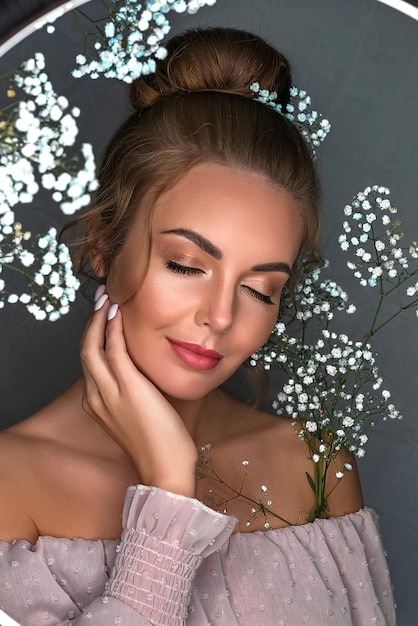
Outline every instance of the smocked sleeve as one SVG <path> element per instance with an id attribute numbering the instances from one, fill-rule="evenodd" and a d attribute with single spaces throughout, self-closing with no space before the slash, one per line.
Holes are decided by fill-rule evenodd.
<path id="1" fill-rule="evenodd" d="M 11 544 L 1 543 L 0 556 L 0 607 L 24 626 L 111 626 L 119 624 L 126 626 L 144 626 L 150 624 L 177 626 L 184 624 L 187 615 L 192 582 L 203 558 L 213 553 L 227 540 L 235 524 L 235 520 L 210 509 L 198 501 L 155 488 L 140 485 L 128 489 L 123 514 L 123 532 L 105 589 L 88 596 L 90 587 L 86 587 L 86 596 L 81 600 L 73 595 L 70 581 L 58 575 L 59 565 L 51 568 L 52 562 L 64 556 L 45 551 L 45 543 L 41 538 L 35 546 L 21 540 Z M 80 552 L 80 561 L 68 564 L 67 573 L 80 572 L 87 586 L 100 564 L 94 562 L 95 555 L 91 545 L 85 553 Z"/>

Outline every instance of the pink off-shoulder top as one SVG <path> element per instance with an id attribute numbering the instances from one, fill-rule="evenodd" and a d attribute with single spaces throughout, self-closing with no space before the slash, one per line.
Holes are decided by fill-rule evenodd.
<path id="1" fill-rule="evenodd" d="M 211 510 L 200 502 L 158 489 L 139 485 L 128 489 L 123 514 L 124 530 L 120 541 L 41 537 L 34 546 L 20 539 L 12 543 L 0 542 L 0 607 L 23 626 L 145 626 L 151 624 L 171 626 L 255 626 L 327 626 L 394 625 L 396 621 L 392 590 L 388 569 L 373 511 L 364 509 L 352 514 L 274 530 L 232 534 L 236 519 Z"/>

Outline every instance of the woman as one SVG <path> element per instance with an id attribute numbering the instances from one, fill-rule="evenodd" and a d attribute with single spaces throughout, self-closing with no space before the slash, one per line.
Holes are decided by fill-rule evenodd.
<path id="1" fill-rule="evenodd" d="M 156 74 L 135 80 L 130 97 L 136 110 L 111 140 L 99 174 L 100 186 L 91 210 L 80 221 L 85 228 L 78 260 L 81 270 L 88 265 L 102 284 L 96 292 L 95 310 L 80 345 L 84 376 L 45 409 L 1 434 L 0 606 L 23 624 L 127 624 L 253 624 L 334 624 L 395 623 L 389 575 L 371 511 L 364 508 L 356 469 L 337 482 L 334 471 L 327 487 L 329 519 L 306 523 L 316 502 L 305 475 L 313 472 L 313 463 L 289 420 L 263 413 L 228 396 L 219 386 L 267 339 L 277 319 L 282 289 L 303 273 L 302 259 L 316 260 L 319 228 L 318 183 L 309 150 L 295 125 L 255 98 L 251 85 L 278 92 L 278 102 L 287 103 L 292 78 L 287 60 L 258 37 L 226 28 L 190 32 L 169 41 L 167 60 L 159 62 Z M 342 452 L 335 469 L 352 458 Z"/>

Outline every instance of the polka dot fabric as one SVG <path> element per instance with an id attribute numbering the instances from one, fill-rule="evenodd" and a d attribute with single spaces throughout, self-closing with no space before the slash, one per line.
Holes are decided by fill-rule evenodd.
<path id="1" fill-rule="evenodd" d="M 0 607 L 24 626 L 114 626 L 144 626 L 148 624 L 200 626 L 250 626 L 261 623 L 265 626 L 364 626 L 369 625 L 394 626 L 396 622 L 392 590 L 388 569 L 373 511 L 366 509 L 342 517 L 274 530 L 232 534 L 235 519 L 213 511 L 198 501 L 148 487 L 139 486 L 128 489 L 123 516 L 125 529 L 120 542 L 41 537 L 34 546 L 25 541 L 0 542 Z"/>

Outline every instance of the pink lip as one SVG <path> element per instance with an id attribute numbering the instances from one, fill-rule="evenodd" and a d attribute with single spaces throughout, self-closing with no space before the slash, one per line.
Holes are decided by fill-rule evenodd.
<path id="1" fill-rule="evenodd" d="M 207 371 L 215 368 L 223 357 L 223 356 L 215 351 L 206 349 L 199 345 L 175 340 L 168 338 L 169 343 L 174 352 L 179 359 L 192 368 Z"/>

